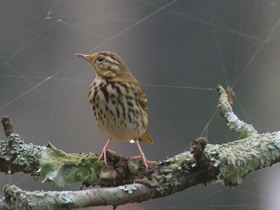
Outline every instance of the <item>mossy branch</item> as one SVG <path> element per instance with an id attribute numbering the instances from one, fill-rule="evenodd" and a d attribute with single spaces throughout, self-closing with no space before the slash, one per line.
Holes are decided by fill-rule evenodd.
<path id="1" fill-rule="evenodd" d="M 109 153 L 108 158 L 109 167 L 104 166 L 103 161 L 97 161 L 98 155 L 89 153 L 68 154 L 56 148 L 50 143 L 45 147 L 35 146 L 31 144 L 25 144 L 20 136 L 14 133 L 9 127 L 11 123 L 2 124 L 9 140 L 0 142 L 0 171 L 8 173 L 14 173 L 20 171 L 37 176 L 42 176 L 45 180 L 52 181 L 58 188 L 64 188 L 74 182 L 82 182 L 87 186 L 94 186 L 99 185 L 104 187 L 77 191 L 52 191 L 48 192 L 40 191 L 29 192 L 22 190 L 15 186 L 5 185 L 4 190 L 4 196 L 0 203 L 0 209 L 61 209 L 78 208 L 90 206 L 109 205 L 117 206 L 123 204 L 148 200 L 166 196 L 199 184 L 207 184 L 215 180 L 221 180 L 225 186 L 230 188 L 241 183 L 244 176 L 254 171 L 271 165 L 280 161 L 280 132 L 258 134 L 252 126 L 238 119 L 234 113 L 228 101 L 226 93 L 222 87 L 218 85 L 217 89 L 220 96 L 218 107 L 221 114 L 227 122 L 230 129 L 236 132 L 243 139 L 219 145 L 207 144 L 207 139 L 200 138 L 192 142 L 190 150 L 161 161 L 158 166 L 150 167 L 148 173 L 140 160 L 131 160 L 116 154 Z"/>

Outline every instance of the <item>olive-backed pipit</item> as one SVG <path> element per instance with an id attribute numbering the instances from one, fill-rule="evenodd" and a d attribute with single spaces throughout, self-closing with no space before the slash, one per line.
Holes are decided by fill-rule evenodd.
<path id="1" fill-rule="evenodd" d="M 75 54 L 80 58 L 89 62 L 96 72 L 96 77 L 90 86 L 89 95 L 89 101 L 98 126 L 107 135 L 108 139 L 99 158 L 100 161 L 103 157 L 106 165 L 107 165 L 106 151 L 112 138 L 122 142 L 128 142 L 133 139 L 135 141 L 141 155 L 132 158 L 141 158 L 147 170 L 148 168 L 148 164 L 157 164 L 157 162 L 147 160 L 139 144 L 139 140 L 149 143 L 152 143 L 152 139 L 146 131 L 148 123 L 147 108 L 147 99 L 142 87 L 136 79 L 131 73 L 123 59 L 113 52 L 105 51 L 91 54 L 92 55 L 79 54 Z"/>

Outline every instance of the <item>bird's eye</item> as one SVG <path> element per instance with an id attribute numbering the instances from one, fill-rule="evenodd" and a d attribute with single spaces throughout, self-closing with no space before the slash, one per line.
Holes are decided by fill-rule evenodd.
<path id="1" fill-rule="evenodd" d="M 102 56 L 99 56 L 97 59 L 98 62 L 102 62 L 106 59 Z"/>

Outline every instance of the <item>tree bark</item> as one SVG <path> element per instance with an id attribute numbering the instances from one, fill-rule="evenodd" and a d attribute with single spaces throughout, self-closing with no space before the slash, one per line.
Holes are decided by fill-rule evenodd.
<path id="1" fill-rule="evenodd" d="M 31 192 L 25 191 L 13 185 L 5 185 L 4 190 L 4 195 L 0 202 L 0 209 L 61 209 L 78 208 L 91 206 L 110 205 L 116 206 L 128 203 L 139 202 L 166 196 L 199 184 L 207 184 L 216 180 L 222 181 L 226 187 L 230 188 L 242 183 L 243 177 L 252 172 L 279 162 L 280 152 L 280 131 L 271 133 L 258 134 L 252 126 L 238 119 L 233 112 L 226 93 L 222 87 L 218 85 L 219 99 L 218 110 L 227 123 L 228 127 L 239 136 L 239 140 L 219 145 L 207 144 L 207 139 L 201 137 L 193 141 L 190 146 L 190 150 L 159 162 L 158 166 L 149 167 L 147 172 L 141 161 L 128 159 L 118 154 L 108 153 L 108 168 L 103 161 L 98 161 L 98 155 L 89 153 L 79 153 L 68 154 L 56 148 L 50 143 L 45 147 L 24 143 L 22 138 L 13 132 L 12 124 L 8 117 L 3 118 L 2 123 L 7 140 L 0 141 L 0 171 L 7 173 L 15 173 L 20 171 L 36 176 L 42 176 L 45 180 L 52 181 L 59 189 L 70 185 L 74 182 L 82 182 L 87 186 L 101 186 L 86 190 L 72 191 L 37 191 Z"/>

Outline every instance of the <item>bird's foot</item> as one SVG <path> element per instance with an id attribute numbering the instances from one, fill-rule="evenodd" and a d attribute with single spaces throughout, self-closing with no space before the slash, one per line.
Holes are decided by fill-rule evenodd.
<path id="1" fill-rule="evenodd" d="M 148 164 L 153 165 L 158 165 L 158 162 L 156 161 L 151 161 L 146 159 L 145 156 L 146 155 L 141 155 L 143 156 L 136 156 L 129 158 L 132 159 L 141 159 L 142 160 L 144 165 L 146 169 L 147 172 L 148 169 Z"/>
<path id="2" fill-rule="evenodd" d="M 99 157 L 98 160 L 98 161 L 102 161 L 100 160 L 104 159 L 104 162 L 107 167 L 108 167 L 107 158 L 107 154 L 108 152 L 114 155 L 120 154 L 116 152 L 108 149 L 107 148 L 103 148 L 102 152 Z"/>
<path id="3" fill-rule="evenodd" d="M 107 167 L 108 167 L 107 158 L 107 151 L 108 149 L 104 147 L 98 159 L 98 161 L 102 161 L 100 160 L 104 159 L 104 162 Z"/>
<path id="4" fill-rule="evenodd" d="M 98 159 L 99 162 L 100 160 L 104 159 L 104 162 L 107 167 L 108 167 L 107 158 L 107 151 L 112 152 L 112 151 L 108 149 L 109 143 L 110 145 L 111 138 L 108 138 L 108 140 L 104 147 L 103 148 L 103 149 Z"/>

